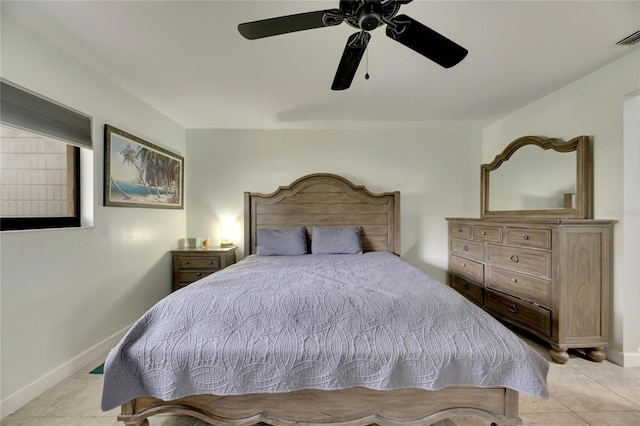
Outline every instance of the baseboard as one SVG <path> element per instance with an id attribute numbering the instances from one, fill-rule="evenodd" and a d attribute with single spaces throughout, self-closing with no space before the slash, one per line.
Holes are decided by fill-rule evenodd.
<path id="1" fill-rule="evenodd" d="M 640 367 L 640 352 L 623 352 L 611 347 L 607 347 L 605 350 L 608 361 L 624 367 Z"/>
<path id="2" fill-rule="evenodd" d="M 70 376 L 78 370 L 115 346 L 130 327 L 129 326 L 111 336 L 49 372 L 6 398 L 0 402 L 0 418 L 4 418 L 44 392 Z"/>

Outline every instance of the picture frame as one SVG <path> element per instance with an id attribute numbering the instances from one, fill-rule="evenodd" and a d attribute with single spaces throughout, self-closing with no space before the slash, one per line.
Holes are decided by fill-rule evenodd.
<path id="1" fill-rule="evenodd" d="M 126 132 L 106 124 L 104 134 L 104 206 L 115 207 L 126 207 L 180 209 L 184 209 L 184 158 L 178 155 Z"/>

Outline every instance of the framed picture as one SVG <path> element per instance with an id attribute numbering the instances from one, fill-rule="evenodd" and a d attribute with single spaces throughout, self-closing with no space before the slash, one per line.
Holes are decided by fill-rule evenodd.
<path id="1" fill-rule="evenodd" d="M 184 209 L 184 158 L 130 134 L 105 124 L 104 161 L 104 206 Z"/>

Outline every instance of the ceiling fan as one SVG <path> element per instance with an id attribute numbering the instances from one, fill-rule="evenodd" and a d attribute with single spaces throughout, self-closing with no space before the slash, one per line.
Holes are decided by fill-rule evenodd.
<path id="1" fill-rule="evenodd" d="M 332 85 L 332 90 L 345 90 L 351 85 L 357 69 L 371 37 L 369 32 L 386 23 L 386 32 L 387 36 L 435 62 L 445 68 L 449 68 L 459 63 L 469 53 L 466 49 L 405 14 L 397 15 L 400 6 L 411 2 L 413 0 L 340 0 L 339 9 L 331 9 L 290 15 L 238 24 L 238 29 L 241 35 L 248 39 L 252 40 L 299 31 L 338 25 L 344 22 L 360 31 L 351 35 L 348 39 Z"/>

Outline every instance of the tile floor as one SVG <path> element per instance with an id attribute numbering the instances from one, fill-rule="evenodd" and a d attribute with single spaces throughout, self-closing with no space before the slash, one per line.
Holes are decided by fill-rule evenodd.
<path id="1" fill-rule="evenodd" d="M 583 358 L 577 353 L 572 353 L 569 362 L 564 365 L 551 363 L 548 380 L 551 397 L 545 400 L 520 395 L 520 416 L 524 425 L 575 426 L 640 426 L 640 368 L 623 368 L 610 362 L 596 363 Z M 120 409 L 105 412 L 100 411 L 100 404 L 103 376 L 88 373 L 95 367 L 104 361 L 104 355 L 41 395 L 1 421 L 1 426 L 124 426 L 115 420 Z M 205 426 L 204 422 L 190 417 L 163 415 L 150 418 L 150 426 Z M 467 426 L 490 425 L 489 421 L 479 417 L 465 416 L 439 422 L 436 426 Z M 528 341 L 548 359 L 547 351 L 536 343 Z"/>

